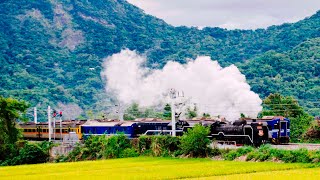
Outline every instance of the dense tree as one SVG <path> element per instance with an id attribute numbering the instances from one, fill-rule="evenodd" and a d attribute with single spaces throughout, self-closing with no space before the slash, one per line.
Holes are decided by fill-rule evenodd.
<path id="1" fill-rule="evenodd" d="M 188 129 L 188 132 L 184 133 L 184 134 L 181 138 L 181 142 L 180 147 L 183 154 L 188 155 L 192 157 L 203 157 L 208 155 L 209 151 L 209 146 L 210 140 L 208 139 L 208 135 L 210 131 L 209 128 L 210 127 L 205 127 L 201 125 L 197 124 L 192 129 Z"/>
<path id="2" fill-rule="evenodd" d="M 28 105 L 26 102 L 17 100 L 12 98 L 5 98 L 1 96 L 0 97 L 0 145 L 5 144 L 13 144 L 17 141 L 19 136 L 19 132 L 16 126 L 17 119 L 18 120 L 22 120 L 23 116 L 23 115 L 28 107 Z"/>
<path id="3" fill-rule="evenodd" d="M 195 105 L 193 109 L 189 108 L 191 107 L 187 108 L 186 117 L 190 119 L 197 117 L 197 108 Z"/>
<path id="4" fill-rule="evenodd" d="M 16 151 L 15 143 L 17 142 L 20 136 L 20 133 L 16 126 L 17 119 L 18 120 L 22 120 L 23 118 L 23 114 L 29 105 L 26 102 L 17 100 L 12 98 L 5 98 L 1 96 L 0 97 L 0 162 L 5 159 L 14 155 Z"/>
<path id="5" fill-rule="evenodd" d="M 240 67 L 241 72 L 245 74 L 253 90 L 263 98 L 272 93 L 279 92 L 284 95 L 296 97 L 302 105 L 315 115 L 320 109 L 313 100 L 319 98 L 319 79 L 320 69 L 319 62 L 320 12 L 310 17 L 296 23 L 270 27 L 266 29 L 248 30 L 228 30 L 220 28 L 205 28 L 201 30 L 196 28 L 180 27 L 173 27 L 162 20 L 146 14 L 140 9 L 124 1 L 103 0 L 87 1 L 71 1 L 67 0 L 49 1 L 6 0 L 0 2 L 1 7 L 0 32 L 0 75 L 0 95 L 7 97 L 11 96 L 27 100 L 34 106 L 41 104 L 39 108 L 39 120 L 46 120 L 44 110 L 47 105 L 54 107 L 59 103 L 68 104 L 77 104 L 84 112 L 94 108 L 94 113 L 104 110 L 107 106 L 112 104 L 111 98 L 104 93 L 104 81 L 100 76 L 102 68 L 101 64 L 104 58 L 125 48 L 144 53 L 148 58 L 146 65 L 152 68 L 162 68 L 168 60 L 174 60 L 181 63 L 185 63 L 187 58 L 194 58 L 200 55 L 207 55 L 224 66 L 235 63 Z"/>
<path id="6" fill-rule="evenodd" d="M 264 116 L 267 115 L 288 117 L 289 118 L 291 122 L 290 129 L 290 137 L 292 142 L 296 142 L 303 139 L 302 138 L 303 136 L 306 132 L 314 118 L 304 111 L 302 107 L 299 105 L 297 100 L 292 97 L 287 96 L 283 96 L 277 93 L 275 94 L 271 94 L 263 101 L 264 105 L 264 108 L 261 114 Z"/>
<path id="7" fill-rule="evenodd" d="M 163 117 L 165 119 L 171 119 L 171 106 L 168 104 L 166 104 L 164 108 Z"/>
<path id="8" fill-rule="evenodd" d="M 280 93 L 274 93 L 276 94 L 271 94 L 266 98 L 263 100 L 264 108 L 261 114 L 264 116 L 278 116 L 291 117 L 295 118 L 303 114 L 304 114 L 303 108 L 300 105 L 299 107 L 298 101 L 294 99 L 295 98 L 289 96 L 285 97 L 279 94 Z"/>

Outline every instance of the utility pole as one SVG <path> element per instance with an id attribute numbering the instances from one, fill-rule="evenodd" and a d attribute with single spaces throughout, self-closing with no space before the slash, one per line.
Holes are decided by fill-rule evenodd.
<path id="1" fill-rule="evenodd" d="M 51 119 L 51 109 L 49 105 L 48 108 L 47 112 L 48 116 L 48 127 L 49 131 L 48 133 L 49 135 L 48 134 L 49 140 L 50 143 L 51 141 L 52 128 Z"/>
<path id="2" fill-rule="evenodd" d="M 56 139 L 56 110 L 53 110 L 53 130 L 54 142 Z"/>
<path id="3" fill-rule="evenodd" d="M 171 119 L 172 123 L 171 121 L 172 125 L 172 136 L 176 136 L 176 130 L 175 115 L 175 104 L 176 94 L 176 90 L 172 88 L 169 93 L 170 93 L 171 103 Z"/>
<path id="4" fill-rule="evenodd" d="M 182 90 L 181 92 L 177 91 L 174 88 L 170 89 L 169 94 L 169 95 L 171 99 L 171 114 L 172 132 L 172 136 L 176 136 L 176 120 L 175 122 L 176 116 L 176 98 L 179 97 L 184 97 L 184 93 Z M 179 116 L 181 114 L 180 112 Z"/>
<path id="5" fill-rule="evenodd" d="M 34 107 L 34 123 L 37 124 L 37 107 Z"/>
<path id="6" fill-rule="evenodd" d="M 123 115 L 124 117 L 123 108 L 120 103 L 118 104 L 114 105 L 118 107 L 117 114 L 118 112 L 118 117 L 121 122 L 125 120 L 124 119 Z"/>
<path id="7" fill-rule="evenodd" d="M 62 134 L 62 112 L 61 110 L 59 114 L 60 118 L 60 137 L 61 143 L 63 141 Z"/>

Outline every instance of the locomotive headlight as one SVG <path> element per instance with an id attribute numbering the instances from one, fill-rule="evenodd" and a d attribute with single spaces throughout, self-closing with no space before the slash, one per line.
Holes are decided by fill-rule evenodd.
<path id="1" fill-rule="evenodd" d="M 263 130 L 259 130 L 258 134 L 259 136 L 263 136 L 264 134 Z"/>

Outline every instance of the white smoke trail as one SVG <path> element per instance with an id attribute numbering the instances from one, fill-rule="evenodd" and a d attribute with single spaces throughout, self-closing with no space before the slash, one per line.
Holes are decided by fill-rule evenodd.
<path id="1" fill-rule="evenodd" d="M 202 56 L 185 64 L 181 64 L 170 61 L 160 70 L 149 69 L 143 66 L 147 58 L 139 55 L 135 51 L 123 50 L 119 53 L 108 57 L 104 61 L 104 70 L 101 75 L 106 79 L 106 91 L 114 94 L 120 102 L 128 105 L 134 102 L 143 107 L 153 106 L 158 105 L 166 101 L 163 94 L 168 92 L 169 89 L 174 88 L 183 91 L 185 97 L 190 97 L 192 102 L 197 104 L 198 111 L 201 113 L 209 113 L 214 116 L 219 115 L 223 116 L 232 121 L 240 117 L 241 112 L 250 117 L 256 117 L 258 113 L 262 110 L 261 101 L 258 95 L 251 91 L 249 86 L 246 82 L 245 76 L 241 74 L 237 67 L 233 65 L 223 68 L 219 65 L 217 61 L 212 61 L 210 57 Z"/>

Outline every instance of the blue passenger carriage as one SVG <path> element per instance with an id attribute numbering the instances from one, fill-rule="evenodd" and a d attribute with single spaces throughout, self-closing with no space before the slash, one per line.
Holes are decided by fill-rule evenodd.
<path id="1" fill-rule="evenodd" d="M 82 131 L 84 137 L 86 137 L 90 135 L 111 135 L 115 134 L 122 133 L 131 138 L 135 137 L 135 133 L 137 125 L 135 122 L 131 121 L 126 121 L 112 120 L 104 121 L 90 120 L 81 126 L 81 133 Z"/>

